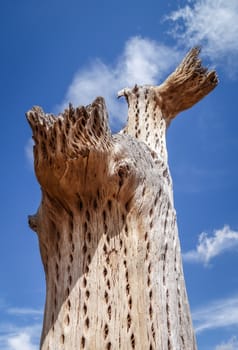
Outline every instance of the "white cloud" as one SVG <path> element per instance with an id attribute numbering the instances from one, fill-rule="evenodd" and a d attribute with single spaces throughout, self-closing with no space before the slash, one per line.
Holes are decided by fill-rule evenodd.
<path id="1" fill-rule="evenodd" d="M 0 322 L 0 349 L 9 350 L 35 350 L 39 348 L 39 344 L 42 326 L 42 321 L 43 311 L 39 309 L 20 307 L 9 307 L 8 303 L 3 302 L 1 307 L 1 311 L 4 315 L 4 319 L 10 321 Z"/>
<path id="2" fill-rule="evenodd" d="M 39 347 L 39 342 L 41 331 L 41 324 L 34 324 L 30 326 L 17 326 L 14 324 L 0 324 L 0 348 L 6 350 L 37 350 Z"/>
<path id="3" fill-rule="evenodd" d="M 169 47 L 149 39 L 138 37 L 133 37 L 126 43 L 124 52 L 121 58 L 120 58 L 117 70 L 120 82 L 120 89 L 126 86 L 131 86 L 135 84 L 156 84 L 159 80 L 178 59 L 178 55 L 176 51 Z"/>
<path id="4" fill-rule="evenodd" d="M 131 87 L 137 84 L 158 84 L 158 79 L 161 79 L 178 60 L 178 53 L 174 50 L 164 45 L 149 39 L 135 36 L 127 41 L 123 52 L 114 65 L 107 65 L 100 60 L 97 60 L 77 73 L 68 89 L 65 97 L 61 105 L 57 107 L 57 111 L 63 110 L 71 102 L 75 105 L 86 105 L 90 103 L 99 95 L 105 98 L 109 114 L 113 122 L 116 120 L 122 122 L 126 121 L 127 111 L 127 106 L 116 98 L 117 92 L 127 86 Z"/>
<path id="5" fill-rule="evenodd" d="M 37 346 L 33 344 L 31 338 L 29 334 L 25 333 L 20 333 L 8 339 L 7 344 L 8 342 L 9 350 L 15 350 L 37 350 Z"/>
<path id="6" fill-rule="evenodd" d="M 223 327 L 233 326 L 234 327 L 238 327 L 238 296 L 230 298 L 217 300 L 212 303 L 192 312 L 192 316 L 196 332 L 198 333 L 207 330 L 211 329 L 215 329 Z"/>
<path id="7" fill-rule="evenodd" d="M 237 60 L 238 54 L 238 0 L 232 0 L 226 1 L 222 0 L 192 0 L 190 4 L 171 13 L 167 18 L 173 21 L 174 28 L 172 29 L 172 36 L 187 47 L 199 45 L 203 45 L 203 53 L 210 57 L 215 63 L 226 63 L 229 67 L 230 70 L 234 69 L 238 70 Z"/>
<path id="8" fill-rule="evenodd" d="M 238 350 L 238 341 L 236 337 L 232 337 L 228 342 L 224 343 L 221 344 L 216 346 L 215 350 Z"/>
<path id="9" fill-rule="evenodd" d="M 193 262 L 200 262 L 206 265 L 215 257 L 227 251 L 234 250 L 238 248 L 238 231 L 231 230 L 229 226 L 224 226 L 224 228 L 219 230 L 214 230 L 213 236 L 209 237 L 207 233 L 204 232 L 199 235 L 198 243 L 196 249 L 197 250 L 192 250 L 187 252 L 183 254 L 184 261 Z"/>

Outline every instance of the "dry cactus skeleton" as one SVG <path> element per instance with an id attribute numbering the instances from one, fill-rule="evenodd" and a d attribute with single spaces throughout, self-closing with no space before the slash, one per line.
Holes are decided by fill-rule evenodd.
<path id="1" fill-rule="evenodd" d="M 124 129 L 116 135 L 111 134 L 104 100 L 100 96 L 90 106 L 74 108 L 70 105 L 60 116 L 45 114 L 39 107 L 35 107 L 26 114 L 33 132 L 35 170 L 42 192 L 42 199 L 37 214 L 29 217 L 29 223 L 32 229 L 37 232 L 46 279 L 46 300 L 41 343 L 41 350 L 115 349 L 195 350 L 196 346 L 185 285 L 173 198 L 172 183 L 168 167 L 165 135 L 168 125 L 177 114 L 193 105 L 214 89 L 218 82 L 216 73 L 203 68 L 198 57 L 199 49 L 193 48 L 176 69 L 161 86 L 138 86 L 120 91 L 119 96 L 125 96 L 129 107 L 128 120 Z"/>

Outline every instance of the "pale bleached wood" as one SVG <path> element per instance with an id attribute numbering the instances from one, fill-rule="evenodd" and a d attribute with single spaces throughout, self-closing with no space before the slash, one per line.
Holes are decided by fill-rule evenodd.
<path id="1" fill-rule="evenodd" d="M 193 49 L 173 74 L 160 87 L 146 86 L 123 89 L 119 94 L 127 98 L 129 111 L 127 124 L 120 134 L 112 135 L 109 127 L 106 109 L 103 98 L 97 98 L 91 105 L 74 109 L 71 105 L 58 117 L 46 114 L 37 106 L 27 113 L 27 118 L 33 131 L 35 171 L 42 190 L 42 200 L 36 215 L 29 217 L 29 224 L 38 234 L 40 249 L 46 277 L 46 301 L 41 343 L 41 350 L 107 350 L 114 349 L 195 350 L 196 346 L 182 268 L 180 247 L 173 198 L 172 182 L 168 167 L 165 134 L 170 121 L 180 111 L 191 106 L 215 87 L 217 83 L 216 72 L 207 72 L 200 64 L 197 49 Z"/>

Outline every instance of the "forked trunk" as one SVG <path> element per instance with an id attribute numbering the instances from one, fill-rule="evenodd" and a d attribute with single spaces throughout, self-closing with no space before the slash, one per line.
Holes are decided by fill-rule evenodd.
<path id="1" fill-rule="evenodd" d="M 176 114 L 197 102 L 217 85 L 216 72 L 206 72 L 198 58 L 199 49 L 193 49 L 173 74 L 160 87 L 145 86 L 122 90 L 119 95 L 124 95 L 128 102 L 129 110 L 127 126 L 118 134 L 111 136 L 104 99 L 99 97 L 89 106 L 76 108 L 70 107 L 57 117 L 45 114 L 39 107 L 35 107 L 26 114 L 33 131 L 35 166 L 35 171 L 42 190 L 42 201 L 36 215 L 29 217 L 30 226 L 38 233 L 41 254 L 46 276 L 46 302 L 41 344 L 41 350 L 76 350 L 80 349 L 97 350 L 123 349 L 160 350 L 195 350 L 196 346 L 182 269 L 181 256 L 173 198 L 172 183 L 168 167 L 165 135 L 167 127 Z"/>

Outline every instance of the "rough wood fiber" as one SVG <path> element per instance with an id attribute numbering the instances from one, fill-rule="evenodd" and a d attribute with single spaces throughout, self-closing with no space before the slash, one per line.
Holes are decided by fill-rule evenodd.
<path id="1" fill-rule="evenodd" d="M 111 135 L 106 109 L 103 98 L 97 98 L 91 105 L 74 109 L 71 105 L 58 117 L 44 113 L 39 107 L 35 107 L 26 114 L 33 131 L 35 171 L 42 190 L 42 200 L 36 215 L 29 217 L 29 225 L 38 233 L 40 249 L 46 277 L 46 301 L 41 343 L 41 350 L 76 350 L 80 349 L 97 350 L 123 349 L 160 350 L 195 350 L 196 346 L 184 280 L 175 211 L 173 203 L 172 183 L 168 167 L 165 134 L 170 121 L 179 112 L 197 102 L 217 85 L 216 72 L 206 72 L 197 56 L 200 50 L 194 48 L 176 70 L 163 84 L 157 87 L 145 86 L 122 90 L 119 94 L 127 98 L 129 110 L 127 126 L 118 135 Z"/>

